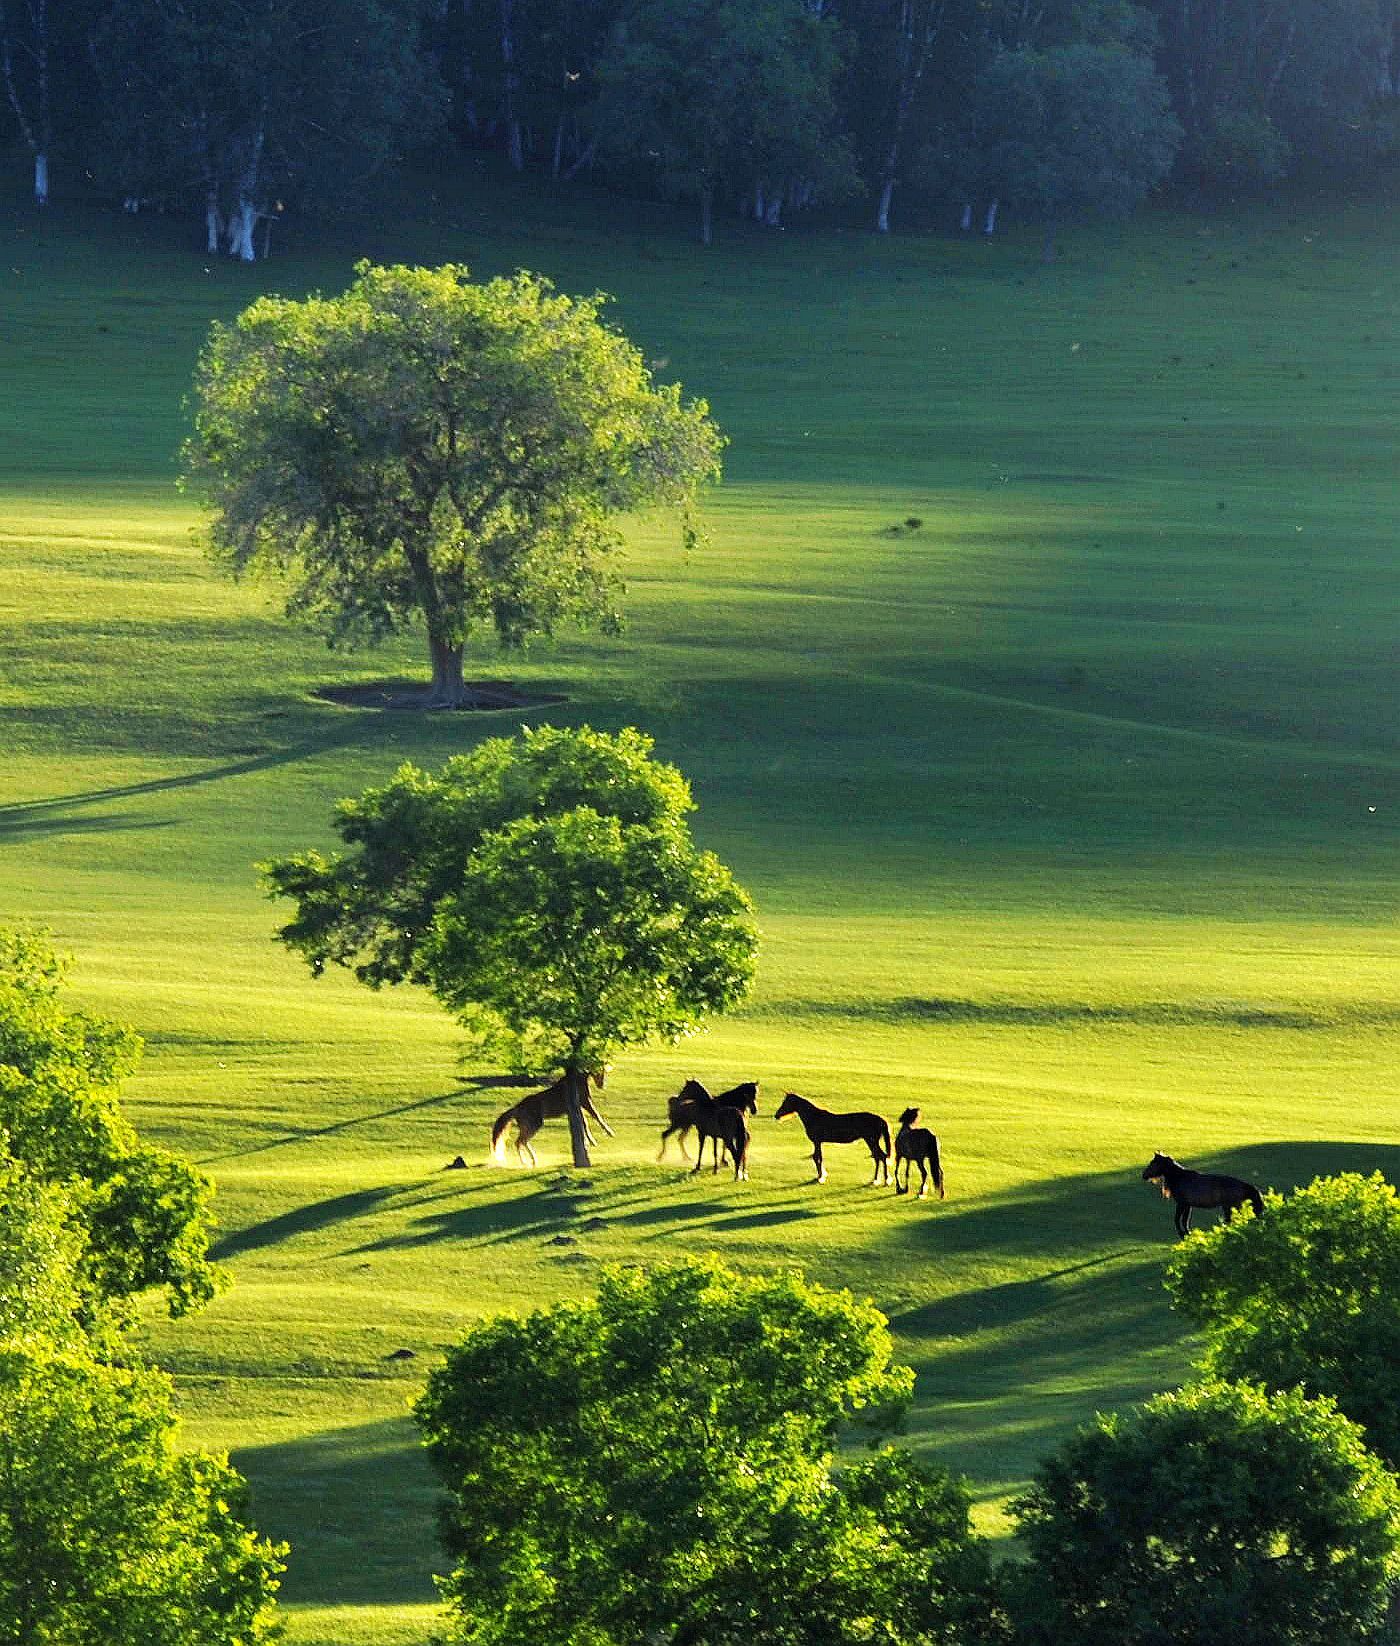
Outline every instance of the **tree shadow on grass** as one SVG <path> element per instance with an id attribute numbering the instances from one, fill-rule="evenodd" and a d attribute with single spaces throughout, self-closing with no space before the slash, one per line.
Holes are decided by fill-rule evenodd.
<path id="1" fill-rule="evenodd" d="M 277 1149 L 349 1132 L 359 1127 L 437 1107 L 462 1097 L 462 1091 L 455 1089 L 388 1108 L 358 1115 L 322 1126 L 282 1134 L 268 1140 L 240 1148 L 198 1158 L 197 1164 L 208 1165 L 240 1159 Z"/>
<path id="2" fill-rule="evenodd" d="M 431 1574 L 449 1569 L 435 1534 L 434 1507 L 439 1495 L 411 1417 L 407 1416 L 331 1430 L 279 1444 L 233 1450 L 230 1461 L 247 1477 L 253 1492 L 253 1520 L 262 1534 L 291 1543 L 280 1597 L 290 1603 L 334 1605 L 417 1604 L 436 1599 Z"/>

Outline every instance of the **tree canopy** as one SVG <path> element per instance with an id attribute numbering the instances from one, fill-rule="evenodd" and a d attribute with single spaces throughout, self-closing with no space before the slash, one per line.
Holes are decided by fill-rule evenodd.
<path id="1" fill-rule="evenodd" d="M 973 1643 L 992 1619 L 985 1555 L 969 1531 L 967 1494 L 955 1481 L 889 1452 L 835 1474 L 831 1448 L 853 1422 L 873 1438 L 887 1432 L 908 1399 L 913 1374 L 894 1364 L 886 1322 L 873 1306 L 786 1275 L 742 1278 L 717 1263 L 690 1261 L 650 1271 L 607 1269 L 594 1299 L 473 1325 L 434 1372 L 415 1410 L 433 1463 L 448 1493 L 441 1524 L 454 1571 L 444 1584 L 454 1639 L 484 1646 L 530 1638 L 566 1644 L 663 1638 L 682 1646 L 841 1646 L 858 1641 Z"/>
<path id="2" fill-rule="evenodd" d="M 261 298 L 229 325 L 215 324 L 195 376 L 195 431 L 185 448 L 185 473 L 211 509 L 210 552 L 229 571 L 272 570 L 289 581 L 288 612 L 319 624 L 330 642 L 375 640 L 417 624 L 425 628 L 433 671 L 431 705 L 456 706 L 470 700 L 461 674 L 464 645 L 482 627 L 508 647 L 572 621 L 616 626 L 613 556 L 620 544 L 619 516 L 649 506 L 677 510 L 690 533 L 696 493 L 719 475 L 720 436 L 703 401 L 683 402 L 679 385 L 657 386 L 636 347 L 602 319 L 603 296 L 570 298 L 526 271 L 477 284 L 462 265 L 378 268 L 361 262 L 352 288 L 337 297 Z"/>
<path id="3" fill-rule="evenodd" d="M 1400 1468 L 1400 1195 L 1378 1172 L 1367 1179 L 1353 1173 L 1319 1179 L 1288 1196 L 1268 1195 L 1265 1216 L 1217 1224 L 1182 1243 L 1169 1258 L 1165 1279 L 1175 1307 L 1206 1337 L 1202 1365 L 1212 1375 L 1250 1380 L 1274 1389 L 1296 1387 L 1335 1399 L 1340 1409 L 1365 1429 L 1368 1445 L 1395 1468 Z"/>
<path id="4" fill-rule="evenodd" d="M 542 726 L 510 739 L 492 738 L 432 776 L 406 764 L 388 784 L 339 805 L 334 826 L 351 850 L 329 857 L 313 850 L 263 865 L 270 893 L 294 900 L 298 914 L 278 934 L 318 973 L 329 963 L 344 966 L 369 985 L 417 981 L 498 1047 L 503 1036 L 522 1059 L 578 1075 L 601 1068 L 616 1050 L 656 1036 L 675 1039 L 741 999 L 752 979 L 757 938 L 750 901 L 718 858 L 695 847 L 685 820 L 694 803 L 682 774 L 651 756 L 652 740 L 630 727 L 617 734 Z"/>
<path id="5" fill-rule="evenodd" d="M 0 1137 L 5 1157 L 22 1165 L 34 1180 L 63 1186 L 83 1239 L 80 1271 L 84 1292 L 92 1308 L 120 1302 L 153 1287 L 163 1289 L 173 1315 L 201 1306 L 213 1295 L 220 1278 L 207 1257 L 210 1183 L 200 1172 L 170 1152 L 142 1142 L 120 1108 L 119 1085 L 140 1059 L 140 1040 L 129 1028 L 69 1007 L 61 996 L 68 966 L 41 932 L 0 928 Z"/>
<path id="6" fill-rule="evenodd" d="M 1297 1389 L 1272 1395 L 1250 1386 L 1210 1381 L 1159 1397 L 1128 1414 L 1103 1416 L 1056 1450 L 1040 1467 L 1030 1490 L 1012 1507 L 1030 1556 L 1017 1585 L 1018 1640 L 1029 1646 L 1158 1646 L 1165 1639 L 1192 1646 L 1227 1640 L 1242 1646 L 1355 1646 L 1375 1638 L 1400 1566 L 1400 1484 L 1366 1448 L 1360 1429 L 1328 1402 L 1311 1400 Z"/>

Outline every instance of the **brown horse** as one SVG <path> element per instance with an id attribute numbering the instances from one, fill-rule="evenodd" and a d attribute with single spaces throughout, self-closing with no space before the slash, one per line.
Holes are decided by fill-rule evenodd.
<path id="1" fill-rule="evenodd" d="M 899 1129 L 894 1138 L 894 1185 L 896 1194 L 906 1194 L 910 1189 L 910 1162 L 918 1164 L 921 1174 L 921 1185 L 917 1199 L 926 1197 L 930 1175 L 940 1200 L 946 1197 L 937 1135 L 927 1128 L 915 1126 L 920 1114 L 919 1108 L 908 1108 L 901 1114 Z M 904 1185 L 900 1186 L 899 1175 L 901 1162 L 904 1167 Z"/>
<path id="2" fill-rule="evenodd" d="M 678 1142 L 683 1158 L 689 1158 L 684 1142 L 688 1131 L 696 1125 L 695 1112 L 697 1104 L 712 1104 L 752 1115 L 757 1115 L 757 1082 L 749 1081 L 714 1096 L 697 1080 L 688 1079 L 678 1093 L 668 1100 L 668 1125 L 662 1132 L 658 1160 L 664 1158 L 669 1137 L 678 1134 Z M 716 1155 L 720 1145 L 716 1141 Z"/>
<path id="3" fill-rule="evenodd" d="M 818 1184 L 826 1181 L 822 1150 L 825 1143 L 865 1142 L 876 1165 L 871 1182 L 889 1182 L 890 1134 L 888 1124 L 881 1116 L 868 1112 L 837 1113 L 823 1109 L 797 1094 L 788 1092 L 774 1115 L 777 1121 L 796 1113 L 813 1145 L 813 1159 L 816 1167 Z"/>
<path id="4" fill-rule="evenodd" d="M 564 1076 L 547 1088 L 529 1095 L 499 1116 L 492 1129 L 491 1138 L 492 1153 L 498 1163 L 504 1161 L 505 1135 L 512 1122 L 516 1125 L 515 1147 L 522 1165 L 526 1153 L 532 1166 L 538 1163 L 530 1141 L 548 1119 L 564 1117 L 568 1112 L 568 1077 Z M 583 1076 L 583 1089 L 580 1103 L 586 1140 L 592 1146 L 595 1140 L 588 1126 L 587 1117 L 591 1116 L 609 1137 L 615 1135 L 592 1104 L 589 1087 L 592 1080 L 601 1090 L 605 1077 L 600 1073 Z"/>
<path id="5" fill-rule="evenodd" d="M 1163 1195 L 1175 1201 L 1174 1221 L 1178 1236 L 1184 1238 L 1189 1231 L 1191 1212 L 1195 1209 L 1220 1209 L 1226 1222 L 1230 1221 L 1234 1211 L 1247 1202 L 1251 1205 L 1255 1216 L 1261 1216 L 1264 1208 L 1261 1194 L 1253 1184 L 1231 1176 L 1198 1172 L 1186 1167 L 1171 1157 L 1157 1152 L 1142 1173 L 1143 1181 L 1158 1181 Z"/>

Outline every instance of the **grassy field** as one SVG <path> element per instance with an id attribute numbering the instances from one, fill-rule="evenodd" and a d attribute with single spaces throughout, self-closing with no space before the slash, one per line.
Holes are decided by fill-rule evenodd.
<path id="1" fill-rule="evenodd" d="M 74 997 L 137 1025 L 149 1048 L 129 1101 L 136 1122 L 213 1174 L 231 1290 L 196 1320 L 149 1323 L 151 1350 L 176 1376 L 192 1441 L 229 1449 L 253 1483 L 259 1523 L 294 1544 L 284 1589 L 292 1646 L 423 1646 L 433 1623 L 431 1488 L 405 1411 L 428 1366 L 467 1318 L 586 1292 L 598 1263 L 713 1251 L 743 1266 L 789 1265 L 876 1298 L 919 1376 L 910 1444 L 970 1476 L 988 1527 L 1043 1452 L 1087 1416 L 1177 1382 L 1190 1357 L 1158 1279 L 1172 1220 L 1138 1174 L 1154 1148 L 1284 1188 L 1336 1169 L 1400 1171 L 1400 935 L 1394 867 L 1400 822 L 1400 559 L 1395 555 L 1400 221 L 1384 199 L 1206 218 L 1165 213 L 1071 238 L 1058 265 L 1040 265 L 1037 241 L 731 234 L 702 254 L 685 218 L 647 209 L 622 223 L 486 180 L 407 216 L 247 270 L 202 260 L 182 226 L 71 207 L 0 212 L 0 543 L 6 793 L 0 801 L 0 906 L 47 925 L 78 958 Z M 206 326 L 264 290 L 338 289 L 356 256 L 543 270 L 567 289 L 615 292 L 615 318 L 713 411 L 732 439 L 705 546 L 688 554 L 660 523 L 638 523 L 628 550 L 628 634 L 480 658 L 478 673 L 566 699 L 533 717 L 643 726 L 695 783 L 698 831 L 756 897 L 764 942 L 753 1000 L 699 1041 L 627 1058 L 600 1103 L 617 1132 L 587 1178 L 566 1170 L 563 1129 L 549 1130 L 534 1174 L 486 1166 L 488 1121 L 514 1097 L 458 1058 L 454 1030 L 428 999 L 310 978 L 276 946 L 254 863 L 329 838 L 329 807 L 409 758 L 431 766 L 521 714 L 427 717 L 334 706 L 322 687 L 423 673 L 419 645 L 342 656 L 281 621 L 273 591 L 216 581 L 192 537 L 197 515 L 171 486 L 187 381 Z M 950 1199 L 918 1205 L 870 1190 L 849 1153 L 815 1189 L 801 1135 L 766 1118 L 788 1087 L 833 1107 L 921 1108 L 942 1136 Z M 762 1082 L 748 1185 L 654 1162 L 666 1095 L 688 1076 Z"/>

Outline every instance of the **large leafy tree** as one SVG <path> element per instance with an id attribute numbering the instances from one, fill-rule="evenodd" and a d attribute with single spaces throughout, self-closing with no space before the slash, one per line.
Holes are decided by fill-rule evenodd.
<path id="1" fill-rule="evenodd" d="M 1320 1179 L 1288 1196 L 1268 1195 L 1264 1217 L 1217 1224 L 1182 1243 L 1167 1262 L 1166 1283 L 1175 1306 L 1205 1337 L 1203 1367 L 1212 1375 L 1250 1380 L 1275 1389 L 1295 1387 L 1334 1398 L 1342 1411 L 1365 1428 L 1368 1444 L 1394 1468 L 1400 1468 L 1400 1194 L 1378 1173 L 1366 1179 L 1354 1173 Z"/>
<path id="2" fill-rule="evenodd" d="M 601 319 L 603 297 L 571 298 L 528 272 L 474 284 L 462 266 L 377 268 L 362 263 L 352 288 L 337 298 L 259 299 L 230 326 L 216 324 L 197 372 L 195 434 L 186 446 L 187 472 L 213 509 L 211 552 L 234 573 L 269 567 L 290 577 L 289 612 L 318 621 L 330 640 L 383 637 L 411 625 L 425 625 L 433 670 L 431 704 L 450 707 L 469 701 L 461 668 L 467 636 L 485 626 L 509 647 L 572 620 L 615 622 L 610 559 L 620 543 L 619 515 L 651 504 L 679 509 L 687 524 L 699 485 L 718 476 L 720 438 L 703 402 L 682 402 L 679 386 L 656 386 L 636 347 Z"/>
<path id="3" fill-rule="evenodd" d="M 61 993 L 67 966 L 43 934 L 32 930 L 0 929 L 0 1156 L 21 1164 L 35 1180 L 65 1186 L 85 1243 L 80 1265 L 85 1292 L 96 1310 L 154 1288 L 163 1289 L 173 1315 L 201 1306 L 213 1295 L 219 1277 L 207 1258 L 210 1184 L 202 1174 L 175 1155 L 141 1141 L 120 1107 L 119 1086 L 139 1061 L 140 1041 L 130 1029 L 69 1006 Z"/>
<path id="4" fill-rule="evenodd" d="M 105 6 L 91 36 L 91 56 L 104 96 L 104 141 L 93 158 L 99 172 L 115 181 L 131 206 L 143 201 L 196 204 L 205 214 L 207 247 L 250 261 L 255 255 L 255 228 L 291 206 L 323 210 L 343 204 L 370 175 L 433 129 L 446 97 L 419 48 L 419 11 L 409 0 L 221 0 L 119 0 Z"/>
<path id="5" fill-rule="evenodd" d="M 1017 1639 L 1027 1646 L 1206 1646 L 1225 1639 L 1242 1646 L 1354 1646 L 1377 1639 L 1392 1584 L 1400 1573 L 1400 1486 L 1363 1443 L 1361 1430 L 1325 1401 L 1310 1400 L 1299 1389 L 1273 1395 L 1246 1385 L 1206 1383 L 1156 1398 L 1130 1414 L 1100 1417 L 1044 1461 L 1029 1492 L 1013 1507 L 1031 1558 L 1021 1574 Z"/>
<path id="6" fill-rule="evenodd" d="M 484 1646 L 537 1638 L 571 1646 L 662 1638 L 679 1646 L 835 1646 L 858 1642 L 973 1644 L 993 1625 L 985 1558 L 969 1531 L 967 1493 L 948 1478 L 888 1452 L 835 1475 L 831 1449 L 853 1423 L 875 1436 L 888 1430 L 910 1395 L 912 1373 L 892 1363 L 888 1325 L 873 1306 L 785 1275 L 744 1279 L 718 1264 L 692 1261 L 653 1270 L 605 1270 L 595 1299 L 473 1325 L 433 1374 L 415 1410 L 433 1463 L 448 1493 L 441 1521 L 453 1571 L 444 1584 L 452 1639 Z"/>
<path id="7" fill-rule="evenodd" d="M 1118 44 L 1094 45 L 1081 43 L 1047 50 L 1019 49 L 995 56 L 978 77 L 973 89 L 964 171 L 976 194 L 1003 202 L 1044 227 L 1046 257 L 1053 256 L 1055 227 L 1084 215 L 1126 216 L 1169 172 L 1180 136 L 1164 83 L 1147 57 Z"/>
<path id="8" fill-rule="evenodd" d="M 351 850 L 329 858 L 310 851 L 264 865 L 270 891 L 297 902 L 297 915 L 279 934 L 319 972 L 329 963 L 345 966 L 368 984 L 422 982 L 467 1022 L 502 1032 L 569 1076 L 577 1099 L 584 1074 L 601 1068 L 616 1050 L 654 1036 L 676 1038 L 741 998 L 752 977 L 756 938 L 750 901 L 715 856 L 694 847 L 685 819 L 694 804 L 682 774 L 651 757 L 651 740 L 632 728 L 617 734 L 539 727 L 513 739 L 490 739 L 434 776 L 405 765 L 388 785 L 341 804 L 334 825 Z M 588 1164 L 576 1101 L 573 1107 L 575 1160 Z"/>
<path id="9" fill-rule="evenodd" d="M 651 172 L 665 191 L 700 204 L 702 241 L 710 244 L 714 203 L 721 190 L 743 198 L 769 221 L 777 221 L 783 201 L 847 194 L 857 183 L 853 155 L 839 122 L 836 89 L 842 62 L 842 39 L 829 9 L 793 0 L 631 0 L 599 64 L 600 97 L 594 113 L 601 152 L 616 162 Z"/>
<path id="10" fill-rule="evenodd" d="M 259 1538 L 247 1523 L 245 1484 L 224 1459 L 180 1449 L 170 1384 L 158 1373 L 99 1360 L 121 1346 L 110 1330 L 93 1339 L 80 1328 L 89 1303 L 80 1220 L 68 1204 L 68 1193 L 12 1161 L 0 1164 L 0 1638 L 20 1646 L 49 1642 L 98 1643 L 106 1646 L 251 1646 L 276 1638 L 272 1602 L 284 1550 Z"/>

